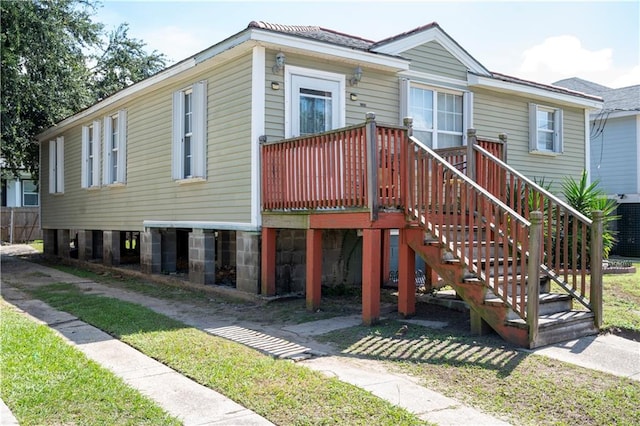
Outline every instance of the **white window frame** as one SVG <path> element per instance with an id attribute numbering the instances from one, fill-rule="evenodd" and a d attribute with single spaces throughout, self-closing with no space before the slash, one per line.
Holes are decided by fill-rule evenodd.
<path id="1" fill-rule="evenodd" d="M 432 149 L 439 149 L 438 134 L 446 134 L 450 135 L 461 136 L 462 146 L 467 145 L 467 130 L 473 126 L 473 93 L 471 92 L 433 86 L 428 84 L 418 82 L 403 78 L 400 80 L 401 90 L 400 100 L 401 104 L 400 111 L 401 112 L 400 121 L 401 125 L 405 117 L 410 116 L 411 102 L 411 88 L 415 88 L 433 92 L 433 129 L 418 128 L 414 118 L 414 130 L 431 133 L 432 137 Z M 462 97 L 462 132 L 457 132 L 438 129 L 438 94 L 448 94 Z"/>
<path id="2" fill-rule="evenodd" d="M 338 84 L 338 88 L 335 92 L 334 106 L 338 111 L 333 113 L 332 122 L 332 128 L 337 129 L 345 126 L 346 116 L 346 102 L 345 98 L 346 86 L 346 78 L 344 74 L 340 74 L 301 67 L 285 65 L 285 138 L 289 138 L 299 136 L 296 131 L 297 127 L 293 116 L 298 109 L 294 104 L 298 99 L 295 95 L 292 83 L 293 76 L 319 80 L 324 80 L 330 83 Z"/>
<path id="3" fill-rule="evenodd" d="M 64 137 L 61 136 L 57 138 L 49 141 L 49 193 L 54 194 L 60 194 L 64 193 Z"/>
<path id="4" fill-rule="evenodd" d="M 104 117 L 104 126 L 103 149 L 104 147 L 103 181 L 105 185 L 118 185 L 126 183 L 127 171 L 126 161 L 127 157 L 127 110 L 121 110 L 116 113 Z M 117 141 L 114 149 L 113 138 L 117 136 Z M 113 125 L 115 119 L 116 126 Z"/>
<path id="5" fill-rule="evenodd" d="M 82 153 L 81 176 L 81 188 L 95 188 L 100 186 L 100 155 L 101 149 L 100 145 L 101 133 L 101 125 L 100 121 L 94 121 L 93 123 L 82 128 Z"/>
<path id="6" fill-rule="evenodd" d="M 529 103 L 529 151 L 533 153 L 558 154 L 563 154 L 563 111 L 561 108 L 535 104 L 536 103 Z M 537 117 L 539 111 L 552 112 L 554 116 L 554 129 L 550 130 L 539 129 Z M 546 131 L 553 134 L 553 149 L 549 150 L 548 148 L 540 146 L 539 136 L 539 131 Z"/>
<path id="7" fill-rule="evenodd" d="M 38 186 L 38 182 L 31 179 L 22 179 L 20 183 L 21 183 L 22 200 L 22 206 L 29 207 L 36 207 L 40 205 L 40 200 Z M 36 195 L 36 204 L 27 204 L 25 201 L 25 195 Z M 25 182 L 32 182 L 35 187 L 35 192 L 25 190 Z"/>
<path id="8" fill-rule="evenodd" d="M 206 179 L 207 165 L 207 106 L 208 100 L 207 81 L 203 80 L 181 90 L 174 92 L 173 97 L 173 130 L 172 163 L 172 176 L 175 181 L 197 181 Z M 186 153 L 184 147 L 185 135 L 184 131 L 185 119 L 184 106 L 185 94 L 192 94 L 192 122 L 190 142 L 190 150 L 191 154 L 190 163 L 191 174 L 186 174 L 184 165 Z"/>

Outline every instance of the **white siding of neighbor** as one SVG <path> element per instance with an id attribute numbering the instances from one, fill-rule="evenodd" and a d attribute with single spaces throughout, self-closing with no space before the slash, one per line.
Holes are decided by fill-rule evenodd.
<path id="1" fill-rule="evenodd" d="M 599 179 L 601 188 L 609 194 L 636 194 L 640 193 L 638 186 L 638 149 L 640 149 L 640 142 L 637 138 L 637 120 L 635 115 L 626 117 L 610 118 L 606 121 L 603 133 L 591 138 L 591 168 L 592 180 Z"/>

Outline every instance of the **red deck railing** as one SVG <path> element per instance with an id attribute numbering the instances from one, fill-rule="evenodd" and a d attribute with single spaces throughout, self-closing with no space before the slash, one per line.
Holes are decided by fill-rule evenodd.
<path id="1" fill-rule="evenodd" d="M 370 208 L 372 200 L 377 207 L 398 207 L 402 205 L 401 194 L 402 152 L 406 129 L 392 126 L 379 126 L 372 120 L 364 124 L 321 134 L 262 144 L 262 205 L 264 210 L 317 209 L 338 208 Z"/>

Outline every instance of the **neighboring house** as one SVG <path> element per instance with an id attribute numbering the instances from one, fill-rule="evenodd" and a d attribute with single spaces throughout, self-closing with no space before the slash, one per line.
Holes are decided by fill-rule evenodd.
<path id="1" fill-rule="evenodd" d="M 556 82 L 554 85 L 602 97 L 604 101 L 603 109 L 590 113 L 590 126 L 591 154 L 589 169 L 591 179 L 600 181 L 598 186 L 619 203 L 617 214 L 622 217 L 617 222 L 618 242 L 611 252 L 618 255 L 640 257 L 640 85 L 614 89 L 577 78 L 571 78 Z"/>
<path id="2" fill-rule="evenodd" d="M 12 243 L 30 241 L 43 238 L 39 226 L 39 197 L 38 182 L 32 178 L 31 174 L 23 171 L 21 171 L 17 177 L 9 177 L 0 179 L 1 208 L 1 233 L 0 237 L 2 241 Z"/>
<path id="3" fill-rule="evenodd" d="M 235 270 L 234 286 L 240 291 L 270 295 L 305 291 L 312 309 L 319 303 L 319 275 L 324 286 L 353 285 L 369 288 L 371 273 L 365 266 L 371 253 L 371 226 L 378 214 L 364 222 L 352 221 L 348 207 L 340 220 L 329 214 L 317 222 L 294 203 L 284 210 L 294 216 L 280 215 L 265 204 L 269 194 L 267 187 L 280 163 L 265 165 L 265 147 L 285 138 L 301 137 L 364 123 L 366 112 L 374 111 L 378 123 L 402 125 L 404 117 L 413 116 L 413 135 L 429 147 L 437 149 L 467 145 L 469 129 L 475 128 L 479 139 L 508 133 L 508 164 L 532 178 L 543 176 L 558 183 L 565 176 L 579 177 L 588 160 L 589 133 L 587 125 L 590 112 L 602 106 L 600 98 L 490 72 L 434 23 L 376 42 L 318 27 L 278 25 L 252 21 L 246 29 L 142 82 L 137 83 L 64 120 L 38 136 L 41 147 L 42 220 L 45 253 L 69 257 L 71 240 L 76 240 L 80 260 L 102 259 L 105 264 L 136 263 L 147 273 L 188 273 L 189 280 L 197 284 L 229 283 L 222 273 Z M 286 182 L 286 193 L 314 193 L 331 184 L 334 197 L 357 191 L 360 198 L 366 181 L 377 173 L 398 173 L 399 156 L 393 156 L 395 147 L 380 152 L 392 165 L 350 170 L 350 183 L 335 183 L 334 169 L 364 159 L 364 151 L 334 153 L 332 158 L 300 160 Z M 396 215 L 384 225 L 385 230 L 403 227 L 404 215 Z M 375 301 L 362 312 L 366 323 L 376 319 Z M 384 186 L 391 193 L 398 190 L 399 182 Z M 335 212 L 328 203 L 316 212 Z M 293 149 L 292 156 L 304 151 Z"/>

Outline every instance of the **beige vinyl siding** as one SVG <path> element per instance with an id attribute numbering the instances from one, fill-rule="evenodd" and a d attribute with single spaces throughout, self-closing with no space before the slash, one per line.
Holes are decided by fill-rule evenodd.
<path id="1" fill-rule="evenodd" d="M 366 112 L 375 112 L 377 120 L 382 123 L 398 124 L 399 87 L 398 78 L 394 73 L 367 68 L 361 65 L 363 70 L 362 81 L 356 86 L 352 86 L 348 83 L 357 65 L 328 63 L 311 57 L 286 52 L 286 65 L 295 66 L 345 75 L 346 82 L 345 89 L 345 102 L 346 112 L 345 121 L 347 126 L 361 123 L 365 121 Z M 284 114 L 285 106 L 284 71 L 274 74 L 272 70 L 275 60 L 276 50 L 266 50 L 266 76 L 265 80 L 266 90 L 266 101 L 265 128 L 268 141 L 276 141 L 284 138 Z M 274 90 L 270 87 L 272 82 L 277 82 L 280 86 L 280 90 Z M 349 100 L 351 92 L 357 94 L 359 100 L 355 101 Z"/>
<path id="2" fill-rule="evenodd" d="M 251 113 L 251 55 L 247 54 L 234 60 L 152 91 L 118 108 L 102 111 L 94 117 L 87 118 L 87 122 L 112 114 L 123 108 L 127 110 L 127 182 L 125 186 L 106 186 L 93 190 L 80 189 L 81 123 L 63 134 L 65 138 L 65 194 L 53 196 L 42 190 L 42 223 L 44 228 L 118 230 L 143 230 L 143 220 L 184 221 L 209 221 L 250 223 Z M 183 184 L 173 181 L 171 170 L 172 148 L 172 93 L 203 79 L 208 80 L 207 161 L 207 181 Z M 42 144 L 43 171 L 48 174 L 48 141 Z"/>
<path id="3" fill-rule="evenodd" d="M 580 109 L 567 107 L 530 99 L 483 90 L 474 90 L 474 126 L 478 132 L 478 136 L 496 139 L 499 133 L 508 133 L 508 163 L 527 176 L 538 180 L 544 177 L 545 182 L 553 184 L 553 191 L 558 193 L 562 182 L 565 176 L 578 178 L 585 166 L 584 110 Z M 560 107 L 563 111 L 563 139 L 564 153 L 555 155 L 534 154 L 529 152 L 529 102 L 552 107 Z"/>
<path id="4" fill-rule="evenodd" d="M 409 50 L 402 52 L 402 56 L 411 60 L 410 69 L 413 71 L 419 71 L 465 81 L 467 80 L 467 68 L 441 45 L 437 41 L 432 41 Z"/>

